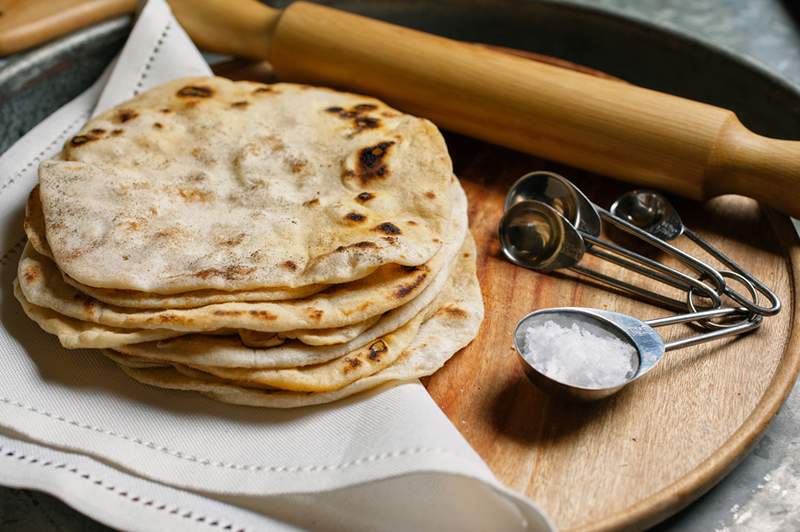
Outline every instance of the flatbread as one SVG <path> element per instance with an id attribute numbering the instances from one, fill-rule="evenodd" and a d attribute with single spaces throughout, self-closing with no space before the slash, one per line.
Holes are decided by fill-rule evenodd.
<path id="1" fill-rule="evenodd" d="M 175 337 L 184 333 L 162 329 L 137 330 L 114 328 L 99 325 L 66 317 L 46 308 L 34 305 L 26 300 L 19 287 L 19 283 L 14 281 L 14 295 L 20 303 L 26 315 L 40 326 L 44 331 L 57 336 L 62 346 L 67 349 L 94 348 L 112 348 L 137 343 L 155 341 Z"/>
<path id="2" fill-rule="evenodd" d="M 163 329 L 122 329 L 67 317 L 47 308 L 34 305 L 28 301 L 22 293 L 17 278 L 14 282 L 14 293 L 28 316 L 39 324 L 45 331 L 57 336 L 64 347 L 69 349 L 92 348 L 107 348 L 177 337 L 186 334 L 185 332 Z M 245 346 L 263 348 L 281 345 L 286 339 L 296 339 L 305 344 L 315 346 L 342 344 L 355 338 L 380 320 L 381 314 L 360 322 L 342 327 L 326 329 L 302 329 L 278 333 L 254 331 L 240 329 L 236 332 Z M 231 335 L 234 331 L 226 330 L 210 331 L 218 335 Z"/>
<path id="3" fill-rule="evenodd" d="M 328 285 L 317 284 L 294 288 L 278 287 L 256 289 L 239 291 L 203 290 L 167 295 L 128 290 L 106 289 L 88 286 L 78 282 L 62 272 L 64 280 L 79 291 L 105 303 L 122 307 L 143 309 L 194 308 L 212 304 L 236 301 L 274 301 L 296 299 L 309 296 L 324 290 Z M 49 258 L 53 257 L 46 239 L 38 184 L 30 193 L 26 206 L 24 228 L 30 244 L 38 253 Z"/>
<path id="4" fill-rule="evenodd" d="M 244 290 L 229 292 L 218 290 L 200 290 L 167 295 L 159 294 L 149 294 L 145 292 L 91 287 L 78 282 L 67 275 L 62 273 L 63 280 L 79 291 L 101 302 L 120 307 L 144 310 L 175 309 L 187 309 L 229 302 L 254 302 L 283 301 L 304 298 L 318 293 L 326 289 L 328 285 L 317 284 L 294 288 L 278 287 Z"/>
<path id="5" fill-rule="evenodd" d="M 373 375 L 360 379 L 333 392 L 291 392 L 273 389 L 259 390 L 236 385 L 219 378 L 179 365 L 180 370 L 174 368 L 134 368 L 122 363 L 120 368 L 134 379 L 145 384 L 169 389 L 198 391 L 216 400 L 242 405 L 277 408 L 293 408 L 327 403 L 380 386 L 410 380 L 431 374 L 440 368 L 450 357 L 467 344 L 476 336 L 483 317 L 484 309 L 476 274 L 473 252 L 469 272 L 459 278 L 451 292 L 452 298 L 444 301 L 440 309 L 422 324 L 416 337 L 404 351 L 395 363 Z"/>
<path id="6" fill-rule="evenodd" d="M 388 334 L 350 353 L 326 363 L 295 368 L 277 369 L 256 369 L 197 366 L 192 368 L 243 386 L 261 388 L 271 388 L 303 392 L 323 392 L 334 391 L 377 372 L 393 363 L 416 335 L 423 321 L 439 309 L 439 305 L 453 297 L 451 293 L 454 287 L 451 283 L 433 302 L 410 321 Z"/>
<path id="7" fill-rule="evenodd" d="M 279 333 L 243 330 L 239 330 L 238 333 L 241 343 L 246 346 L 252 348 L 271 348 L 281 345 L 285 342 L 285 338 L 279 336 Z"/>
<path id="8" fill-rule="evenodd" d="M 172 367 L 169 364 L 130 356 L 121 354 L 109 349 L 105 349 L 100 352 L 107 357 L 121 366 L 125 366 L 131 368 L 159 368 Z"/>
<path id="9" fill-rule="evenodd" d="M 29 244 L 40 254 L 48 258 L 52 258 L 52 253 L 46 240 L 44 223 L 44 219 L 39 192 L 39 187 L 37 184 L 32 190 L 26 203 L 23 227 L 28 239 Z"/>
<path id="10" fill-rule="evenodd" d="M 454 260 L 467 229 L 466 196 L 455 181 L 452 187 L 453 215 L 448 228 L 448 239 L 430 261 L 417 267 L 392 264 L 384 265 L 369 276 L 347 284 L 334 286 L 309 298 L 279 302 L 230 302 L 189 309 L 139 310 L 112 306 L 88 297 L 63 281 L 61 273 L 53 262 L 27 246 L 19 263 L 18 274 L 22 291 L 28 301 L 72 318 L 120 328 L 147 329 L 167 329 L 189 332 L 202 332 L 220 329 L 243 329 L 268 332 L 280 332 L 301 329 L 325 329 L 350 325 L 384 313 L 411 301 L 425 289 L 442 267 Z"/>
<path id="11" fill-rule="evenodd" d="M 380 315 L 349 326 L 327 329 L 306 329 L 276 333 L 267 333 L 258 331 L 242 330 L 238 331 L 240 339 L 245 346 L 252 347 L 273 347 L 281 344 L 287 339 L 296 339 L 305 344 L 315 346 L 332 345 L 345 343 L 355 338 L 374 325 L 381 319 Z"/>
<path id="12" fill-rule="evenodd" d="M 369 376 L 392 364 L 415 337 L 423 320 L 427 317 L 426 313 L 422 313 L 409 322 L 392 332 L 352 352 L 326 363 L 295 368 L 277 369 L 256 369 L 201 367 L 194 368 L 230 381 L 234 381 L 243 385 L 262 388 L 266 387 L 294 391 L 308 391 L 319 392 L 334 391 L 360 379 Z"/>
<path id="13" fill-rule="evenodd" d="M 448 194 L 453 170 L 443 137 L 431 122 L 393 110 L 374 98 L 320 88 L 288 84 L 267 85 L 216 78 L 187 78 L 165 83 L 95 118 L 66 143 L 60 159 L 43 162 L 39 168 L 40 190 L 47 240 L 56 263 L 68 275 L 83 285 L 166 294 L 208 289 L 232 291 L 269 287 L 290 287 L 351 282 L 389 263 L 417 267 L 430 261 L 442 245 L 452 205 Z"/>
<path id="14" fill-rule="evenodd" d="M 299 342 L 287 342 L 280 346 L 263 349 L 246 347 L 239 339 L 232 337 L 209 337 L 204 335 L 192 334 L 163 341 L 124 346 L 116 349 L 122 353 L 139 358 L 200 366 L 211 366 L 237 368 L 287 368 L 324 363 L 360 348 L 405 324 L 416 316 L 436 299 L 449 283 L 456 283 L 474 269 L 475 253 L 474 241 L 468 233 L 458 255 L 450 269 L 440 271 L 432 283 L 413 301 L 386 314 L 373 326 L 357 337 L 343 344 L 316 347 L 312 348 Z"/>
<path id="15" fill-rule="evenodd" d="M 128 329 L 116 328 L 66 317 L 46 308 L 34 305 L 26 300 L 19 286 L 18 280 L 14 279 L 14 294 L 26 315 L 40 326 L 44 331 L 57 336 L 62 346 L 67 349 L 100 348 L 116 348 L 133 344 L 156 341 L 181 336 L 183 332 L 164 329 Z M 379 321 L 379 317 L 348 327 L 332 329 L 289 331 L 285 333 L 264 333 L 242 330 L 237 331 L 242 343 L 250 347 L 274 347 L 282 344 L 286 337 L 293 338 L 310 345 L 330 345 L 349 341 Z M 216 335 L 232 335 L 234 331 L 218 330 L 212 332 Z"/>

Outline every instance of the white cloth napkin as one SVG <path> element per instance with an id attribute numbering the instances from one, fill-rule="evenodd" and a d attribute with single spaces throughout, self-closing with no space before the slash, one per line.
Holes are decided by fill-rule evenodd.
<path id="1" fill-rule="evenodd" d="M 330 405 L 288 411 L 250 408 L 221 404 L 192 393 L 173 392 L 146 387 L 131 380 L 97 352 L 67 351 L 24 316 L 10 289 L 24 238 L 21 219 L 27 195 L 36 182 L 38 163 L 56 154 L 90 116 L 175 77 L 210 74 L 209 68 L 162 0 L 149 0 L 121 54 L 94 86 L 52 115 L 0 157 L 0 266 L 2 270 L 0 288 L 0 484 L 49 491 L 83 512 L 107 524 L 124 529 L 185 529 L 238 530 L 307 528 L 349 530 L 431 529 L 448 530 L 552 530 L 551 524 L 532 503 L 503 487 L 417 382 L 384 389 Z"/>

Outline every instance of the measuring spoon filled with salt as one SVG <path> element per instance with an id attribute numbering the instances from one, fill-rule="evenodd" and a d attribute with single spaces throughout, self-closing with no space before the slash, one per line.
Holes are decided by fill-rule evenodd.
<path id="1" fill-rule="evenodd" d="M 591 401 L 608 397 L 649 372 L 661 359 L 665 352 L 706 342 L 726 336 L 743 334 L 758 328 L 763 320 L 762 316 L 750 314 L 750 319 L 744 320 L 735 326 L 666 343 L 654 328 L 663 326 L 730 316 L 742 313 L 741 309 L 721 308 L 643 321 L 624 314 L 604 310 L 575 307 L 539 309 L 527 315 L 517 325 L 514 336 L 514 345 L 524 364 L 526 374 L 533 383 L 548 393 L 574 400 Z"/>

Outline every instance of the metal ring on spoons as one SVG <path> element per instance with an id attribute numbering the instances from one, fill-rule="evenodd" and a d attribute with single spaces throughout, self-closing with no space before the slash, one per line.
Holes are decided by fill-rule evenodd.
<path id="1" fill-rule="evenodd" d="M 516 326 L 514 338 L 515 348 L 523 361 L 526 374 L 532 382 L 548 393 L 575 400 L 590 401 L 606 398 L 647 373 L 660 361 L 666 351 L 687 347 L 730 335 L 746 333 L 759 327 L 764 318 L 759 315 L 734 327 L 666 343 L 654 328 L 662 326 L 731 315 L 737 313 L 739 309 L 725 308 L 644 321 L 619 313 L 596 309 L 565 307 L 539 310 L 525 316 Z M 597 368 L 586 366 L 579 353 L 567 352 L 570 347 L 577 348 L 577 337 L 560 341 L 549 341 L 543 349 L 528 344 L 526 331 L 533 326 L 554 327 L 546 322 L 553 322 L 560 330 L 554 334 L 576 334 L 580 337 L 589 336 L 594 349 L 600 336 L 601 342 L 616 341 L 615 357 L 630 358 L 621 364 L 608 364 L 605 373 L 597 373 Z"/>
<path id="2" fill-rule="evenodd" d="M 752 319 L 752 314 L 758 314 L 745 307 L 739 309 L 747 315 L 739 321 L 728 323 L 721 323 L 710 320 L 699 322 L 699 325 L 708 329 L 724 329 L 736 326 L 745 321 Z M 754 285 L 744 276 L 736 272 L 724 270 L 718 272 L 725 277 L 731 279 L 735 279 L 744 285 L 748 291 L 751 297 L 753 302 L 757 302 L 758 298 L 758 293 Z M 694 302 L 694 291 L 691 287 L 687 294 L 687 304 L 691 312 L 699 312 Z"/>
<path id="3" fill-rule="evenodd" d="M 609 260 L 610 254 L 597 248 L 604 247 L 615 249 L 615 245 L 579 232 L 563 215 L 548 205 L 539 201 L 525 200 L 514 205 L 505 212 L 499 226 L 499 236 L 504 255 L 514 264 L 539 271 L 549 271 L 566 268 L 647 299 L 668 308 L 685 311 L 686 303 L 586 268 L 578 264 L 586 252 Z M 679 281 L 679 288 L 692 287 L 699 293 L 707 297 L 718 307 L 721 303 L 715 290 L 699 280 L 650 259 L 623 250 L 630 256 L 642 262 L 647 268 L 636 262 L 618 257 L 613 261 L 644 275 L 673 286 Z M 588 249 L 583 238 L 593 238 L 594 247 Z"/>
<path id="4" fill-rule="evenodd" d="M 742 305 L 759 314 L 769 316 L 777 314 L 781 308 L 781 303 L 777 295 L 755 277 L 747 272 L 732 259 L 685 226 L 677 212 L 664 195 L 657 192 L 644 190 L 634 190 L 619 197 L 611 207 L 611 213 L 629 222 L 654 236 L 667 241 L 685 235 L 724 265 L 743 277 L 759 291 L 770 303 L 769 307 L 759 306 L 757 299 L 751 301 L 737 291 L 726 287 L 725 293 Z"/>
<path id="5" fill-rule="evenodd" d="M 566 218 L 576 228 L 582 232 L 587 250 L 597 243 L 602 224 L 601 218 L 608 221 L 620 229 L 643 240 L 673 256 L 712 282 L 719 293 L 725 290 L 725 281 L 713 268 L 652 235 L 598 207 L 589 200 L 578 187 L 561 175 L 546 171 L 535 171 L 521 177 L 513 184 L 506 197 L 504 208 L 507 210 L 517 203 L 527 200 L 540 201 L 552 207 Z M 641 272 L 642 264 L 652 265 L 653 261 L 641 255 L 606 241 L 602 241 L 603 247 L 641 264 L 633 267 Z M 604 254 L 604 258 L 626 268 L 631 268 L 632 264 L 629 260 L 618 259 L 615 255 Z M 684 290 L 688 290 L 688 285 L 673 277 L 673 282 L 660 279 Z M 664 271 L 657 266 L 656 270 Z"/>

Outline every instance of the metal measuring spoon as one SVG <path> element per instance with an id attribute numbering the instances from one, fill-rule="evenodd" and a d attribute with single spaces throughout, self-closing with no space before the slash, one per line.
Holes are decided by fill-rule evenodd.
<path id="1" fill-rule="evenodd" d="M 653 192 L 641 190 L 634 190 L 620 196 L 611 206 L 610 212 L 655 236 L 664 240 L 672 240 L 684 233 L 685 227 L 677 212 L 671 204 L 660 194 Z"/>
<path id="2" fill-rule="evenodd" d="M 643 190 L 635 190 L 622 195 L 615 201 L 610 210 L 612 214 L 663 240 L 672 240 L 682 235 L 686 236 L 727 267 L 744 278 L 766 297 L 771 306 L 767 307 L 759 305 L 756 300 L 751 300 L 737 291 L 726 286 L 725 293 L 752 312 L 767 316 L 775 315 L 781 310 L 781 303 L 777 295 L 760 281 L 746 271 L 729 257 L 684 225 L 678 213 L 666 198 L 658 192 Z"/>
<path id="3" fill-rule="evenodd" d="M 670 254 L 702 275 L 704 280 L 709 280 L 719 292 L 725 289 L 725 280 L 711 267 L 635 226 L 614 216 L 609 212 L 595 205 L 574 184 L 564 177 L 553 172 L 543 171 L 535 171 L 523 176 L 513 184 L 506 197 L 505 211 L 522 201 L 539 201 L 548 205 L 564 216 L 583 235 L 585 247 L 589 250 L 597 243 L 601 243 L 601 247 L 610 253 L 596 250 L 596 254 L 622 267 L 635 270 L 643 274 L 667 283 L 680 289 L 688 291 L 691 285 L 687 284 L 684 277 L 671 274 L 677 270 L 672 269 L 664 276 L 664 269 L 660 265 L 652 266 L 655 262 L 635 252 L 599 239 L 603 219 L 620 229 L 633 235 Z M 710 296 L 715 307 L 719 298 L 715 292 Z"/>
<path id="4" fill-rule="evenodd" d="M 601 229 L 601 220 L 591 201 L 576 187 L 564 177 L 552 172 L 544 171 L 535 171 L 527 174 L 518 179 L 511 187 L 505 199 L 504 210 L 508 210 L 516 204 L 522 201 L 530 200 L 542 202 L 552 207 L 566 218 L 574 227 L 583 232 L 595 236 L 599 236 Z"/>
<path id="5" fill-rule="evenodd" d="M 654 329 L 661 326 L 728 316 L 738 313 L 738 309 L 727 308 L 717 309 L 644 321 L 624 314 L 604 310 L 573 307 L 543 309 L 530 313 L 519 322 L 514 332 L 514 346 L 523 361 L 526 374 L 531 381 L 546 392 L 571 399 L 590 401 L 608 397 L 647 373 L 661 360 L 665 352 L 702 343 L 729 335 L 740 334 L 751 331 L 759 327 L 764 318 L 758 315 L 733 327 L 666 343 Z M 618 382 L 610 385 L 596 386 L 587 386 L 559 380 L 543 371 L 526 347 L 526 330 L 537 322 L 543 324 L 548 321 L 552 321 L 561 326 L 571 327 L 575 323 L 583 330 L 598 336 L 616 338 L 632 347 L 635 359 L 630 362 L 634 370 L 627 374 L 619 376 Z M 570 352 L 558 355 L 568 357 Z"/>
<path id="6" fill-rule="evenodd" d="M 717 307 L 720 303 L 719 298 L 714 290 L 701 281 L 651 259 L 620 248 L 613 244 L 579 231 L 560 213 L 550 206 L 538 201 L 524 200 L 515 204 L 504 213 L 499 229 L 499 238 L 504 255 L 514 264 L 539 271 L 549 271 L 566 268 L 669 308 L 685 311 L 687 303 L 634 285 L 582 266 L 578 264 L 585 253 L 589 253 L 674 287 L 685 289 L 691 288 L 709 297 Z M 621 257 L 608 253 L 602 247 L 626 255 Z M 584 241 L 589 239 L 593 245 L 589 248 Z"/>
<path id="7" fill-rule="evenodd" d="M 504 255 L 514 264 L 539 271 L 550 271 L 563 268 L 570 268 L 577 264 L 584 255 L 586 248 L 582 236 L 566 218 L 550 206 L 538 201 L 525 200 L 515 204 L 508 209 L 500 222 L 499 237 Z"/>

